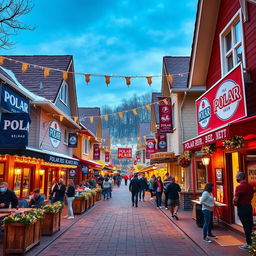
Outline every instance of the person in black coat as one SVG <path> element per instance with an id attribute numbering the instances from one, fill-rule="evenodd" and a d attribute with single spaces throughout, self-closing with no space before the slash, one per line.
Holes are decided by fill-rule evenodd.
<path id="1" fill-rule="evenodd" d="M 12 208 L 16 208 L 18 204 L 18 199 L 16 195 L 13 191 L 8 189 L 8 183 L 4 182 L 1 182 L 0 185 L 0 208 L 9 208 L 9 204 L 11 203 Z"/>
<path id="2" fill-rule="evenodd" d="M 138 194 L 140 190 L 140 182 L 138 178 L 138 176 L 139 175 L 135 174 L 133 179 L 131 181 L 129 187 L 129 189 L 132 194 L 132 206 L 134 206 L 134 204 L 137 208 L 138 206 Z"/>
<path id="3" fill-rule="evenodd" d="M 53 199 L 53 203 L 58 202 L 56 201 L 64 202 L 65 193 L 66 189 L 66 185 L 65 187 L 64 182 L 62 178 L 60 178 L 58 183 L 57 186 L 54 187 L 53 191 L 54 195 Z"/>
<path id="4" fill-rule="evenodd" d="M 140 202 L 141 200 L 146 201 L 144 200 L 145 196 L 145 192 L 147 189 L 148 183 L 146 177 L 145 179 L 145 175 L 143 172 L 141 179 L 139 179 L 140 185 L 139 198 Z"/>
<path id="5" fill-rule="evenodd" d="M 29 203 L 29 207 L 32 208 L 41 208 L 44 204 L 44 199 L 45 199 L 43 195 L 40 195 L 40 189 L 36 189 L 33 191 L 33 195 Z"/>

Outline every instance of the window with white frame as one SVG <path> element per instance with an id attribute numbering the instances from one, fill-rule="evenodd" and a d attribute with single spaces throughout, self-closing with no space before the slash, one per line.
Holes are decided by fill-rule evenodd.
<path id="1" fill-rule="evenodd" d="M 232 69 L 238 64 L 242 62 L 244 65 L 244 57 L 243 40 L 242 27 L 240 11 L 230 22 L 226 27 L 220 34 L 221 50 L 222 71 L 222 75 L 224 75 Z"/>
<path id="2" fill-rule="evenodd" d="M 64 103 L 67 105 L 68 99 L 68 84 L 65 82 L 64 82 L 61 88 L 60 94 L 60 98 L 63 102 Z"/>
<path id="3" fill-rule="evenodd" d="M 90 143 L 88 139 L 86 138 L 84 138 L 84 154 L 89 154 Z"/>

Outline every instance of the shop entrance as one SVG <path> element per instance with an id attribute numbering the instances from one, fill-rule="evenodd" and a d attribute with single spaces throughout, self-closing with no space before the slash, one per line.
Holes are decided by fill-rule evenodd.
<path id="1" fill-rule="evenodd" d="M 48 168 L 47 186 L 46 198 L 47 197 L 48 199 L 49 197 L 53 183 L 54 180 L 58 178 L 58 172 L 56 168 Z"/>

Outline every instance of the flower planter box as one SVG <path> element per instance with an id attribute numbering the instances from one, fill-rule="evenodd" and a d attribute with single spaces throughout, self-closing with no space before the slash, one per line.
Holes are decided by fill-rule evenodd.
<path id="1" fill-rule="evenodd" d="M 72 206 L 73 208 L 73 212 L 76 214 L 80 214 L 84 212 L 85 212 L 86 208 L 85 205 L 86 203 L 84 198 L 82 197 L 76 197 L 74 201 L 73 202 Z"/>
<path id="2" fill-rule="evenodd" d="M 89 200 L 89 204 L 91 208 L 94 204 L 93 200 L 93 196 L 90 196 Z"/>
<path id="3" fill-rule="evenodd" d="M 93 206 L 97 200 L 96 201 L 97 197 L 97 193 L 96 195 L 93 195 Z"/>
<path id="4" fill-rule="evenodd" d="M 89 209 L 90 207 L 90 203 L 89 199 L 85 199 L 84 202 L 85 200 L 85 211 Z"/>
<path id="5" fill-rule="evenodd" d="M 101 192 L 97 192 L 96 197 L 96 201 L 100 201 L 101 199 Z"/>
<path id="6" fill-rule="evenodd" d="M 41 233 L 41 222 L 39 221 L 30 225 L 26 225 L 22 223 L 5 223 L 4 227 L 4 238 L 3 253 L 4 255 L 13 254 L 23 254 L 27 252 L 29 250 L 36 245 L 40 243 Z"/>
<path id="7" fill-rule="evenodd" d="M 61 218 L 61 211 L 60 211 L 56 213 L 45 213 L 45 216 L 43 220 L 42 221 L 42 227 L 41 229 L 42 235 L 51 235 L 60 230 Z"/>

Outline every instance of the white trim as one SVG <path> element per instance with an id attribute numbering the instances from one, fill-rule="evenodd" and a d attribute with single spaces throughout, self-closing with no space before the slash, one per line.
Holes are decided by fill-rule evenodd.
<path id="1" fill-rule="evenodd" d="M 85 154 L 89 155 L 89 148 L 90 150 L 89 146 L 89 142 L 91 141 L 86 138 L 84 138 L 83 143 L 83 154 Z M 87 141 L 86 148 L 87 148 L 87 152 L 85 152 L 85 139 Z"/>
<path id="2" fill-rule="evenodd" d="M 230 30 L 232 26 L 236 21 L 240 21 L 241 29 L 241 37 L 242 57 L 242 64 L 245 69 L 246 67 L 246 63 L 244 43 L 244 39 L 243 22 L 243 18 L 241 8 L 240 8 L 227 24 L 220 33 L 219 36 L 220 52 L 221 72 L 221 76 L 222 78 L 226 76 L 226 75 L 231 72 L 226 72 L 226 66 L 224 62 L 224 58 L 230 54 L 232 54 L 232 55 L 234 59 L 234 49 L 237 49 L 238 47 L 236 48 L 234 47 L 239 45 L 239 43 L 236 43 L 234 46 L 233 44 L 231 48 L 227 53 L 225 50 L 226 45 L 225 47 L 224 37 L 231 31 L 231 39 L 235 38 L 234 37 L 232 30 Z M 237 63 L 239 64 L 235 64 L 232 70 L 238 65 L 241 63 Z"/>

